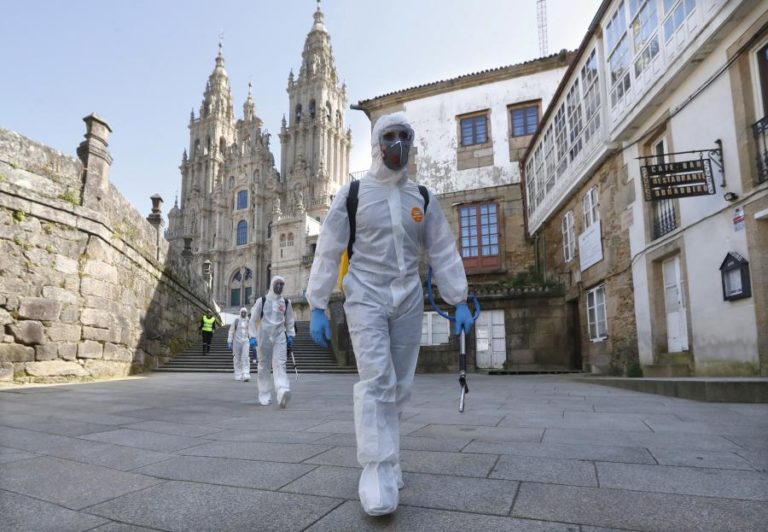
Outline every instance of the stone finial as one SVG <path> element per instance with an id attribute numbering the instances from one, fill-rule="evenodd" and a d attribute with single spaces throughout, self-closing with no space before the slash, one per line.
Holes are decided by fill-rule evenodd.
<path id="1" fill-rule="evenodd" d="M 98 207 L 107 192 L 109 184 L 109 171 L 113 160 L 108 149 L 108 138 L 112 130 L 106 121 L 95 112 L 83 118 L 86 125 L 85 140 L 80 144 L 77 150 L 77 154 L 84 166 L 83 177 L 83 204 L 92 207 Z"/>
<path id="2" fill-rule="evenodd" d="M 152 200 L 152 209 L 151 213 L 147 217 L 148 222 L 156 228 L 162 225 L 163 221 L 161 212 L 161 208 L 163 201 L 162 197 L 158 194 L 155 194 L 149 198 Z"/>

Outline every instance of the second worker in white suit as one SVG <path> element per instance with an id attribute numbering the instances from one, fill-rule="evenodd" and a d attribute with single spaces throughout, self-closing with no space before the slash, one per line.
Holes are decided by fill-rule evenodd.
<path id="1" fill-rule="evenodd" d="M 364 510 L 371 515 L 389 514 L 397 508 L 402 477 L 399 460 L 400 440 L 400 416 L 411 393 L 421 336 L 424 295 L 418 269 L 422 249 L 432 266 L 443 299 L 456 307 L 456 326 L 469 332 L 473 322 L 466 303 L 468 286 L 463 265 L 450 227 L 436 198 L 407 177 L 408 152 L 414 140 L 414 133 L 403 112 L 380 117 L 372 131 L 372 165 L 367 175 L 360 180 L 357 194 L 356 227 L 348 271 L 343 283 L 346 300 L 344 308 L 360 378 L 353 391 L 357 458 L 363 469 L 359 483 L 359 495 Z M 311 334 L 321 346 L 331 338 L 329 322 L 325 313 L 330 295 L 337 281 L 341 256 L 348 247 L 351 233 L 347 202 L 351 187 L 345 184 L 336 196 L 321 229 L 307 291 L 311 312 Z"/>
<path id="2" fill-rule="evenodd" d="M 282 296 L 286 280 L 279 276 L 273 276 L 268 293 L 263 297 L 258 299 L 252 308 L 250 322 L 250 335 L 256 338 L 259 352 L 257 381 L 259 392 L 259 401 L 261 405 L 269 405 L 272 399 L 273 379 L 278 404 L 283 409 L 291 398 L 290 387 L 286 371 L 287 348 L 291 347 L 295 336 L 295 321 L 293 309 L 290 301 Z M 272 372 L 270 376 L 270 360 Z"/>
<path id="3" fill-rule="evenodd" d="M 239 316 L 235 320 L 230 327 L 228 335 L 228 346 L 233 352 L 234 377 L 236 381 L 242 381 L 246 382 L 250 381 L 250 367 L 249 350 L 250 346 L 249 323 L 247 313 L 247 309 L 244 307 L 240 309 Z"/>

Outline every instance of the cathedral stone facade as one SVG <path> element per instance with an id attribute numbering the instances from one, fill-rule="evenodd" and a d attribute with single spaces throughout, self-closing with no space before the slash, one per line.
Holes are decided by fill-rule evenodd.
<path id="1" fill-rule="evenodd" d="M 345 125 L 346 87 L 340 83 L 322 11 L 318 7 L 314 15 L 314 23 L 306 39 L 298 77 L 291 71 L 288 79 L 289 113 L 282 121 L 279 137 L 281 146 L 281 171 L 277 172 L 270 144 L 270 135 L 257 115 L 250 87 L 241 118 L 237 120 L 221 47 L 216 58 L 216 65 L 208 80 L 198 115 L 191 114 L 189 148 L 184 151 L 180 168 L 182 176 L 181 196 L 170 212 L 166 237 L 178 250 L 191 256 L 192 267 L 210 275 L 213 298 L 223 310 L 248 306 L 267 289 L 272 275 L 282 275 L 286 280 L 286 296 L 301 301 L 307 283 L 319 229 L 334 194 L 349 178 L 350 131 Z"/>

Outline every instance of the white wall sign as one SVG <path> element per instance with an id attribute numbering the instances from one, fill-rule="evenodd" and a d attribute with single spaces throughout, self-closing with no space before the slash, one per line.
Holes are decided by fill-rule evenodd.
<path id="1" fill-rule="evenodd" d="M 595 222 L 589 228 L 579 235 L 579 245 L 580 267 L 582 272 L 603 259 L 601 236 L 601 221 Z"/>
<path id="2" fill-rule="evenodd" d="M 738 207 L 734 209 L 733 217 L 733 221 L 734 231 L 740 231 L 744 229 L 745 225 L 745 221 L 744 208 L 742 207 Z"/>

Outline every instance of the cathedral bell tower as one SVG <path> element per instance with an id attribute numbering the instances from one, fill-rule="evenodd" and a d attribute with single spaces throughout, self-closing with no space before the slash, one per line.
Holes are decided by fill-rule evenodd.
<path id="1" fill-rule="evenodd" d="M 349 157 L 351 145 L 351 132 L 345 125 L 345 111 L 347 102 L 346 85 L 340 84 L 336 69 L 329 34 L 324 24 L 324 16 L 318 2 L 318 7 L 314 14 L 314 23 L 306 39 L 302 56 L 302 63 L 297 78 L 291 70 L 288 81 L 289 107 L 288 121 L 284 117 L 280 133 L 281 149 L 281 175 L 286 176 L 286 206 L 305 211 L 312 217 L 323 219 L 330 205 L 330 197 L 349 180 Z"/>

